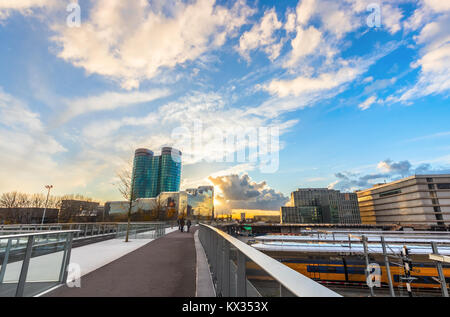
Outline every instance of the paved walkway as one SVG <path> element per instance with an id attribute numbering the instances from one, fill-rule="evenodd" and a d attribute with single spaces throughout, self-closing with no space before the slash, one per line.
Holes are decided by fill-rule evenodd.
<path id="1" fill-rule="evenodd" d="M 193 234 L 195 229 L 190 233 L 182 233 L 178 231 L 167 235 L 148 244 L 86 275 L 81 278 L 81 288 L 69 288 L 65 285 L 45 295 L 53 297 L 194 297 L 196 290 L 196 253 Z"/>

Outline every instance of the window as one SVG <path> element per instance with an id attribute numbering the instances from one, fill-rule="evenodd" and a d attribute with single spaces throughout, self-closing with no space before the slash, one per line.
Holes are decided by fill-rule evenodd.
<path id="1" fill-rule="evenodd" d="M 428 187 L 430 190 L 434 190 L 435 188 L 434 184 L 429 184 Z"/>
<path id="2" fill-rule="evenodd" d="M 399 189 L 395 190 L 393 190 L 385 192 L 380 193 L 379 196 L 381 197 L 385 197 L 394 195 L 402 193 L 401 192 L 401 190 Z"/>
<path id="3" fill-rule="evenodd" d="M 433 182 L 433 178 L 427 178 L 427 182 L 432 183 Z"/>
<path id="4" fill-rule="evenodd" d="M 440 183 L 442 184 L 437 184 L 439 190 L 440 189 L 450 189 L 450 183 Z"/>

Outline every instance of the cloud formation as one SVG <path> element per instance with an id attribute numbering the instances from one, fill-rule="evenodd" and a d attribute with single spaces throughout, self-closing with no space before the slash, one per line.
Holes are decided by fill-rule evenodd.
<path id="1" fill-rule="evenodd" d="M 58 56 L 77 67 L 81 67 L 89 74 L 98 74 L 119 81 L 123 89 L 137 89 L 143 80 L 154 78 L 164 69 L 175 67 L 196 59 L 204 54 L 222 46 L 229 37 L 237 36 L 240 28 L 254 12 L 243 0 L 236 1 L 231 7 L 215 5 L 215 0 L 197 0 L 186 3 L 182 1 L 171 1 L 170 5 L 154 6 L 148 1 L 98 0 L 89 12 L 89 19 L 85 20 L 79 28 L 69 28 L 58 23 L 52 27 L 56 34 L 53 38 L 59 49 Z"/>
<path id="2" fill-rule="evenodd" d="M 56 6 L 58 0 L 2 0 L 0 3 L 0 20 L 8 18 L 12 12 L 18 12 L 22 14 L 27 15 L 32 14 L 33 10 L 47 8 L 51 8 Z"/>
<path id="3" fill-rule="evenodd" d="M 410 88 L 405 91 L 398 97 L 393 99 L 396 101 L 407 102 L 425 96 L 436 94 L 443 94 L 448 97 L 450 90 L 450 36 L 448 31 L 450 28 L 450 5 L 449 1 L 430 0 L 422 0 L 419 6 L 411 17 L 405 23 L 405 28 L 413 32 L 419 31 L 418 35 L 413 37 L 419 50 L 419 57 L 411 66 L 419 70 L 419 76 L 417 82 Z"/>
<path id="4" fill-rule="evenodd" d="M 282 194 L 267 186 L 266 181 L 258 183 L 254 181 L 246 174 L 240 176 L 235 174 L 233 175 L 215 177 L 209 177 L 209 179 L 213 184 L 217 190 L 216 198 L 220 203 L 218 207 L 220 210 L 227 211 L 231 211 L 231 209 L 249 209 L 272 210 L 278 210 L 290 200 Z"/>
<path id="5" fill-rule="evenodd" d="M 434 168 L 430 163 L 425 163 L 415 166 L 407 160 L 403 161 L 395 162 L 389 159 L 387 159 L 378 163 L 377 168 L 380 171 L 377 173 L 362 175 L 358 173 L 342 172 L 335 174 L 337 180 L 329 185 L 329 188 L 345 191 L 352 191 L 369 188 L 378 183 L 381 183 L 393 181 L 417 174 L 445 174 L 450 173 L 450 167 L 442 167 Z"/>

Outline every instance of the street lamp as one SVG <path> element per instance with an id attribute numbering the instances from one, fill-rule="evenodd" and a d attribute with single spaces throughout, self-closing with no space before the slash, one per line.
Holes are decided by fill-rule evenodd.
<path id="1" fill-rule="evenodd" d="M 50 193 L 50 191 L 53 187 L 53 185 L 46 185 L 45 188 L 48 189 L 48 192 L 46 201 L 44 210 L 41 224 L 42 226 L 44 223 L 44 221 L 47 207 Z"/>

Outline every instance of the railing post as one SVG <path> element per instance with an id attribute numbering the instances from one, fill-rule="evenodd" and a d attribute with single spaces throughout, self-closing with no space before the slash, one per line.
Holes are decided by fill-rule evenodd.
<path id="1" fill-rule="evenodd" d="M 225 297 L 229 297 L 230 295 L 230 255 L 229 257 L 230 250 L 230 246 L 229 242 L 223 239 L 223 243 L 222 270 L 222 291 L 223 289 L 222 296 Z"/>
<path id="2" fill-rule="evenodd" d="M 383 236 L 381 236 L 382 249 L 383 251 L 384 259 L 385 263 L 386 271 L 388 278 L 389 287 L 391 295 L 391 297 L 395 297 L 395 293 L 394 289 L 393 284 L 389 261 L 386 248 L 385 240 Z"/>
<path id="3" fill-rule="evenodd" d="M 12 239 L 8 239 L 7 245 L 6 247 L 4 259 L 1 267 L 0 274 L 0 284 L 3 283 L 3 280 L 6 272 L 6 268 L 9 260 L 9 255 L 12 244 Z"/>
<path id="4" fill-rule="evenodd" d="M 438 261 L 436 261 L 436 265 L 440 282 L 441 286 L 441 289 L 443 297 L 449 297 L 445 276 L 443 272 L 442 263 Z M 438 248 L 436 242 L 431 242 L 433 254 L 439 255 L 438 254 Z"/>
<path id="5" fill-rule="evenodd" d="M 365 266 L 365 271 L 366 281 L 368 280 L 369 276 L 369 260 L 368 245 L 368 241 L 366 236 L 364 235 L 362 235 L 362 241 L 364 250 L 365 260 L 366 268 Z M 371 297 L 375 297 L 373 287 L 370 283 L 369 288 L 371 296 Z"/>
<path id="6" fill-rule="evenodd" d="M 237 289 L 236 291 L 237 297 L 247 297 L 247 293 L 246 272 L 246 258 L 244 254 L 238 250 L 237 251 L 237 268 L 236 285 Z"/>
<path id="7" fill-rule="evenodd" d="M 62 262 L 60 274 L 60 280 L 59 278 L 60 283 L 64 284 L 67 280 L 68 272 L 68 267 L 70 263 L 71 252 L 73 237 L 73 233 L 68 233 L 66 240 L 64 251 L 63 261 Z"/>
<path id="8" fill-rule="evenodd" d="M 32 249 L 34 240 L 34 236 L 30 236 L 28 239 L 25 255 L 22 265 L 22 266 L 18 283 L 16 291 L 16 297 L 23 297 L 26 280 L 30 261 L 32 253 Z"/>
<path id="9" fill-rule="evenodd" d="M 212 259 L 213 275 L 214 279 L 218 280 L 217 279 L 217 253 L 216 251 L 218 246 L 217 243 L 217 234 L 213 232 L 211 232 L 212 236 L 212 242 L 211 255 Z"/>
<path id="10" fill-rule="evenodd" d="M 217 270 L 216 268 L 217 276 L 217 293 L 223 296 L 222 290 L 223 284 L 223 246 L 224 242 L 221 236 L 217 235 L 218 237 L 218 245 L 216 253 L 217 255 Z"/>

